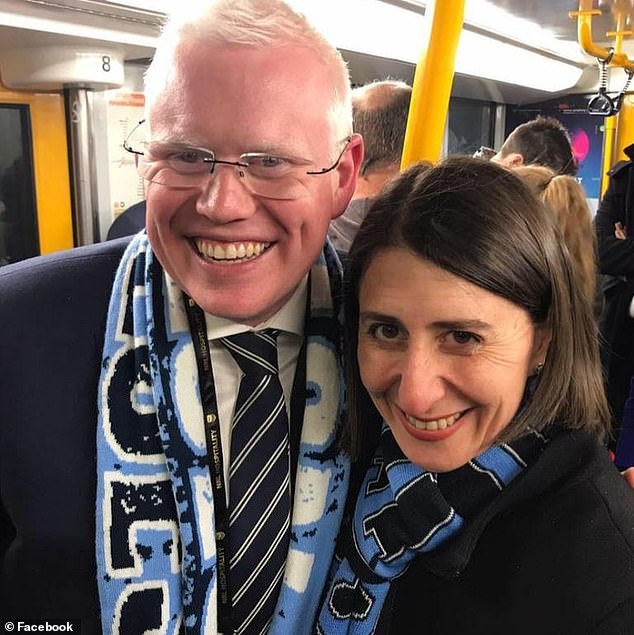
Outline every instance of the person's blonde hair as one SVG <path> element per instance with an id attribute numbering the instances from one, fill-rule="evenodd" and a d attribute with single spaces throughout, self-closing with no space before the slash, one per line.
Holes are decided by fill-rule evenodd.
<path id="1" fill-rule="evenodd" d="M 566 175 L 558 175 L 547 167 L 532 165 L 517 167 L 514 171 L 528 184 L 555 215 L 565 243 L 574 261 L 579 284 L 585 295 L 592 303 L 595 299 L 597 274 L 596 257 L 596 239 L 592 224 L 591 214 L 586 199 L 584 189 L 574 177 Z"/>

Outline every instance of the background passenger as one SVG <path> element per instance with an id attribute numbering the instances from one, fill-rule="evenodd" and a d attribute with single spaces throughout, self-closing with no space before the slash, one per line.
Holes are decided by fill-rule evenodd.
<path id="1" fill-rule="evenodd" d="M 146 207 L 146 201 L 144 200 L 131 205 L 116 217 L 110 226 L 107 233 L 106 240 L 109 240 L 133 235 L 145 227 Z"/>
<path id="2" fill-rule="evenodd" d="M 597 279 L 596 250 L 596 241 L 591 214 L 583 187 L 573 176 L 555 174 L 551 169 L 541 166 L 519 166 L 514 172 L 527 183 L 539 197 L 555 214 L 565 242 L 575 263 L 575 272 L 584 294 L 592 304 L 595 317 L 599 318 L 602 305 L 602 293 Z"/>
<path id="3" fill-rule="evenodd" d="M 603 277 L 604 307 L 600 322 L 602 356 L 608 399 L 613 415 L 614 424 L 619 441 L 623 430 L 627 429 L 627 438 L 621 443 L 617 441 L 617 462 L 622 467 L 634 465 L 634 402 L 625 409 L 631 390 L 631 380 L 634 375 L 634 239 L 632 232 L 634 221 L 634 143 L 623 150 L 630 160 L 617 163 L 610 171 L 608 187 L 600 202 L 594 221 L 598 247 L 598 266 Z"/>
<path id="4" fill-rule="evenodd" d="M 362 135 L 364 142 L 364 157 L 353 198 L 343 215 L 331 221 L 328 235 L 336 248 L 341 252 L 347 252 L 373 198 L 387 182 L 399 173 L 412 89 L 409 85 L 401 81 L 385 80 L 372 82 L 352 90 L 353 117 L 353 131 Z"/>
<path id="5" fill-rule="evenodd" d="M 513 172 L 479 159 L 453 158 L 425 170 L 413 165 L 376 198 L 349 252 L 346 334 L 350 345 L 348 446 L 361 458 L 374 452 L 350 522 L 338 543 L 341 559 L 320 613 L 318 633 L 488 633 L 495 634 L 628 633 L 634 621 L 634 494 L 613 464 L 602 441 L 609 427 L 593 315 L 572 271 L 573 265 L 551 213 Z"/>
<path id="6" fill-rule="evenodd" d="M 511 169 L 523 165 L 542 165 L 548 167 L 558 174 L 577 175 L 578 165 L 573 153 L 569 132 L 560 121 L 553 117 L 538 116 L 534 119 L 518 126 L 509 134 L 498 153 L 491 160 Z"/>

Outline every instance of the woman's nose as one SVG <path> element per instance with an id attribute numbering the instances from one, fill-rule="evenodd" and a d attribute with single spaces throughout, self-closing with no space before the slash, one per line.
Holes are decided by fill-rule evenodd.
<path id="1" fill-rule="evenodd" d="M 409 414 L 416 416 L 422 416 L 433 410 L 435 404 L 446 395 L 446 385 L 443 376 L 443 366 L 438 356 L 428 351 L 418 348 L 407 352 L 401 365 L 398 389 L 399 406 Z"/>

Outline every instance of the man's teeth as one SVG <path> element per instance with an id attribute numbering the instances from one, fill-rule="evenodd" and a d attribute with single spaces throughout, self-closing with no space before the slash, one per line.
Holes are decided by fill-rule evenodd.
<path id="1" fill-rule="evenodd" d="M 418 429 L 432 431 L 445 429 L 451 426 L 462 416 L 463 412 L 452 415 L 449 417 L 432 420 L 423 421 L 409 415 L 406 415 L 408 422 Z"/>
<path id="2" fill-rule="evenodd" d="M 238 260 L 255 258 L 265 251 L 271 244 L 270 242 L 262 242 L 230 243 L 222 245 L 206 243 L 201 240 L 195 240 L 198 251 L 205 257 L 216 260 Z"/>

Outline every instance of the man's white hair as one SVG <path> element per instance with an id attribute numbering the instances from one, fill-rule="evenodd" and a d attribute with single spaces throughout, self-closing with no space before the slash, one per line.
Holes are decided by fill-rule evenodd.
<path id="1" fill-rule="evenodd" d="M 178 45 L 183 42 L 199 42 L 204 45 L 226 45 L 235 44 L 258 47 L 271 47 L 295 44 L 307 46 L 331 68 L 332 83 L 323 89 L 331 91 L 331 104 L 326 114 L 332 125 L 335 143 L 340 142 L 352 133 L 352 114 L 350 81 L 348 68 L 339 51 L 299 13 L 281 0 L 188 0 L 177 4 L 164 26 L 152 61 L 145 75 L 145 90 L 146 112 L 148 112 L 169 83 L 174 56 Z M 298 85 L 296 90 L 301 91 L 302 87 Z"/>

